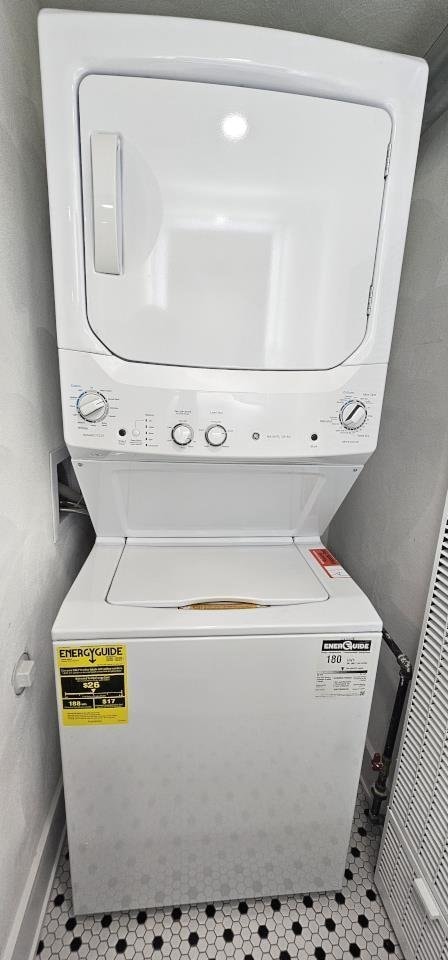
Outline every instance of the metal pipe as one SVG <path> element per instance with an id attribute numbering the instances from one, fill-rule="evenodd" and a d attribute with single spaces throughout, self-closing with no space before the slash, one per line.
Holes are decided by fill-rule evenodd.
<path id="1" fill-rule="evenodd" d="M 385 628 L 382 628 L 382 636 L 387 645 L 395 657 L 401 670 L 409 674 L 410 678 L 412 675 L 412 664 L 408 657 L 403 653 L 398 645 Z"/>
<path id="2" fill-rule="evenodd" d="M 395 641 L 383 627 L 382 635 L 385 642 L 393 654 L 400 668 L 398 685 L 383 751 L 381 756 L 376 754 L 372 761 L 373 769 L 378 770 L 378 776 L 371 789 L 372 799 L 369 815 L 372 820 L 377 821 L 380 815 L 382 803 L 386 800 L 389 794 L 388 785 L 388 779 L 393 755 L 408 688 L 412 675 L 412 664 L 408 657 L 404 655 Z"/>

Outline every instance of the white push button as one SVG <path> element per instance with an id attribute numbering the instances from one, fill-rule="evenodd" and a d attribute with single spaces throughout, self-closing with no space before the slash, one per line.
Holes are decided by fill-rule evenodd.
<path id="1" fill-rule="evenodd" d="M 193 431 L 190 425 L 185 423 L 179 423 L 174 426 L 171 432 L 172 439 L 176 444 L 181 446 L 185 446 L 189 444 L 193 438 Z"/>
<path id="2" fill-rule="evenodd" d="M 216 424 L 209 427 L 206 431 L 206 439 L 209 444 L 216 447 L 220 446 L 224 444 L 227 438 L 227 432 L 223 426 L 219 424 Z"/>

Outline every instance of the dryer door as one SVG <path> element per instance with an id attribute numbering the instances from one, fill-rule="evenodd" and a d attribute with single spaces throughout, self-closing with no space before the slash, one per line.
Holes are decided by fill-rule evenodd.
<path id="1" fill-rule="evenodd" d="M 340 364 L 356 350 L 366 334 L 369 290 L 372 279 L 383 197 L 385 160 L 391 133 L 391 119 L 383 109 L 284 93 L 219 85 L 141 78 L 89 76 L 82 81 L 79 95 L 85 223 L 85 263 L 88 318 L 93 331 L 111 352 L 127 360 L 173 365 L 257 369 L 326 369 Z"/>

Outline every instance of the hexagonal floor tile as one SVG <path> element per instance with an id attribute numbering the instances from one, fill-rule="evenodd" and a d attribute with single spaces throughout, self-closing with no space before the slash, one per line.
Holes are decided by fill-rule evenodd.
<path id="1" fill-rule="evenodd" d="M 221 903 L 169 907 L 165 910 L 138 909 L 121 914 L 75 917 L 72 910 L 68 852 L 63 850 L 43 924 L 36 955 L 41 960 L 192 960 L 305 960 L 371 960 L 375 957 L 403 959 L 391 926 L 373 882 L 373 878 L 381 830 L 370 825 L 365 812 L 366 800 L 360 788 L 356 807 L 344 881 L 343 890 L 324 894 L 307 893 L 303 895 Z"/>

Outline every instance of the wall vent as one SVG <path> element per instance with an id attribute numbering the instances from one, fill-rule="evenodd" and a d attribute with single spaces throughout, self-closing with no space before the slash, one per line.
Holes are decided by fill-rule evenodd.
<path id="1" fill-rule="evenodd" d="M 388 813 L 383 840 L 375 878 L 379 890 L 404 954 L 408 960 L 448 960 L 448 926 L 442 916 L 431 919 L 417 891 L 416 881 L 423 878 L 417 862 L 410 851 L 407 843 L 394 820 L 393 815 Z"/>
<path id="2" fill-rule="evenodd" d="M 418 661 L 406 717 L 402 742 L 377 868 L 376 879 L 386 907 L 389 911 L 407 960 L 448 960 L 448 500 L 445 507 L 420 643 Z M 430 901 L 432 897 L 440 910 L 440 918 L 431 918 L 415 887 L 416 878 L 422 879 Z"/>

